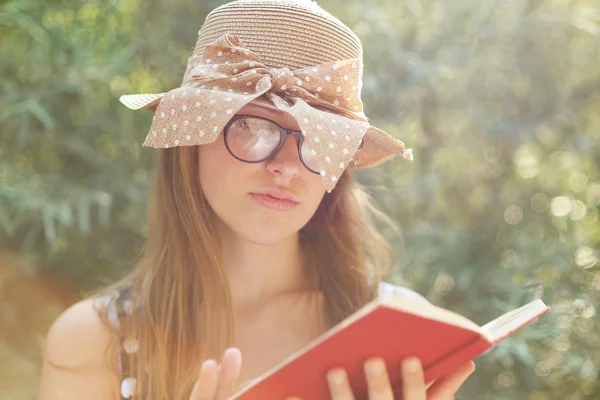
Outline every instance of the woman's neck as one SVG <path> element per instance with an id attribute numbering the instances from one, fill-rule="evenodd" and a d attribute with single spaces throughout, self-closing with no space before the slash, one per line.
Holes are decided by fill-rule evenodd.
<path id="1" fill-rule="evenodd" d="M 221 245 L 224 263 L 228 272 L 234 303 L 240 305 L 260 304 L 268 301 L 275 296 L 306 290 L 309 274 L 303 262 L 302 250 L 298 234 L 291 236 L 273 244 L 260 244 L 239 236 L 233 232 L 221 229 Z"/>

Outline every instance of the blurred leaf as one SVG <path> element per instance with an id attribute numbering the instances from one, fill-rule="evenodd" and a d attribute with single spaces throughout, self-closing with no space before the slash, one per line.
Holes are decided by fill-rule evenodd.
<path id="1" fill-rule="evenodd" d="M 49 129 L 53 129 L 53 120 L 49 113 L 36 101 L 30 101 L 28 104 L 28 109 L 32 114 L 35 118 L 43 124 L 45 128 Z"/>
<path id="2" fill-rule="evenodd" d="M 91 229 L 90 210 L 91 205 L 90 200 L 87 196 L 80 196 L 77 202 L 78 222 L 79 231 L 82 233 L 89 233 Z"/>

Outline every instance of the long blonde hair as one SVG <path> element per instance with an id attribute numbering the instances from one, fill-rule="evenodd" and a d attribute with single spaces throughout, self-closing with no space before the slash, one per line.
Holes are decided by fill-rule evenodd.
<path id="1" fill-rule="evenodd" d="M 134 357 L 129 358 L 137 384 L 137 391 L 145 399 L 188 399 L 203 360 L 218 357 L 227 346 L 233 345 L 234 329 L 233 318 L 234 312 L 229 284 L 214 226 L 214 215 L 201 190 L 198 167 L 198 148 L 193 146 L 162 149 L 156 168 L 154 186 L 150 196 L 148 215 L 148 234 L 141 259 L 133 272 L 105 292 L 128 288 L 135 311 L 120 321 L 120 328 L 116 333 L 122 338 L 133 336 L 139 340 L 139 348 Z M 399 232 L 391 220 L 375 208 L 363 188 L 346 172 L 340 179 L 335 189 L 324 197 L 314 216 L 300 232 L 300 241 L 325 299 L 328 318 L 334 325 L 375 297 L 381 277 L 388 273 L 395 261 L 392 248 L 376 228 L 375 222 L 379 221 Z M 103 308 L 97 310 L 107 326 L 114 328 Z M 107 353 L 114 358 L 116 353 L 112 350 Z"/>

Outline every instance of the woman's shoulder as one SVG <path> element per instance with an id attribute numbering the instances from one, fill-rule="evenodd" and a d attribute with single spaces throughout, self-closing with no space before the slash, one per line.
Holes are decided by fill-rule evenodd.
<path id="1" fill-rule="evenodd" d="M 54 321 L 49 330 L 45 340 L 42 372 L 39 387 L 39 398 L 44 400 L 57 399 L 57 392 L 63 400 L 74 400 L 84 397 L 90 400 L 98 400 L 110 398 L 118 398 L 119 379 L 116 370 L 117 366 L 109 350 L 114 344 L 113 330 L 103 322 L 98 310 L 96 300 L 89 299 L 80 301 L 67 309 Z"/>
<path id="2" fill-rule="evenodd" d="M 76 303 L 60 314 L 51 326 L 46 336 L 44 354 L 45 358 L 53 364 L 63 367 L 76 367 L 90 365 L 106 359 L 106 347 L 112 343 L 114 333 L 102 320 L 99 314 L 99 304 L 98 299 L 87 299 Z"/>
<path id="3" fill-rule="evenodd" d="M 381 296 L 389 294 L 393 294 L 401 296 L 405 296 L 410 298 L 424 302 L 428 302 L 428 300 L 424 297 L 415 291 L 411 289 L 401 286 L 396 285 L 386 282 L 381 282 L 379 286 L 379 296 Z"/>

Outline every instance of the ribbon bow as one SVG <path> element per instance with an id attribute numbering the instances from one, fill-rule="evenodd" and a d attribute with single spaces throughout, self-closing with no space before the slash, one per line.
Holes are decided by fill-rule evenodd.
<path id="1" fill-rule="evenodd" d="M 181 87 L 164 94 L 154 115 L 152 124 L 144 145 L 152 147 L 170 147 L 184 145 L 198 145 L 214 142 L 231 117 L 247 104 L 263 96 L 277 108 L 292 115 L 298 123 L 318 162 L 325 187 L 330 192 L 345 169 L 351 162 L 369 126 L 360 99 L 360 59 L 351 59 L 301 68 L 293 71 L 287 68 L 268 68 L 255 53 L 243 47 L 236 36 L 225 34 L 206 47 L 203 55 L 190 57 Z"/>

